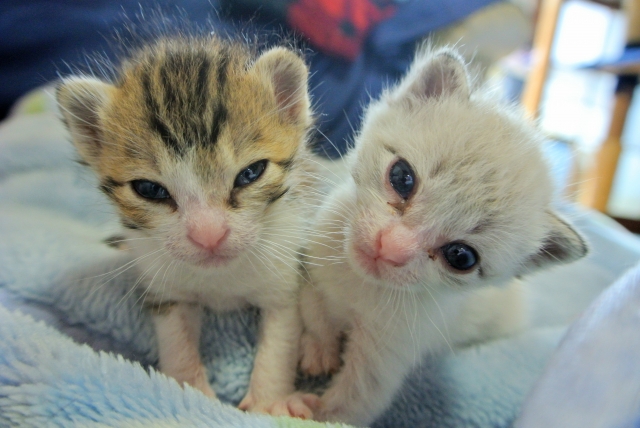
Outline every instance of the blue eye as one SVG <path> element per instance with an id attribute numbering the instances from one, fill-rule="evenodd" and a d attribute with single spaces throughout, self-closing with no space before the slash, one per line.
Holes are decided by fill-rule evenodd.
<path id="1" fill-rule="evenodd" d="M 478 261 L 478 256 L 475 250 L 471 247 L 462 243 L 449 243 L 440 248 L 444 257 L 449 265 L 456 270 L 465 271 L 470 269 L 476 265 Z"/>
<path id="2" fill-rule="evenodd" d="M 266 160 L 261 160 L 250 165 L 240 172 L 237 176 L 234 183 L 234 187 L 242 187 L 247 185 L 257 180 L 261 176 L 265 169 L 268 161 Z"/>
<path id="3" fill-rule="evenodd" d="M 400 159 L 390 168 L 389 175 L 389 182 L 395 191 L 404 199 L 408 199 L 415 185 L 415 175 L 408 163 L 404 160 Z"/>
<path id="4" fill-rule="evenodd" d="M 142 197 L 148 199 L 167 199 L 171 197 L 169 193 L 165 188 L 158 184 L 147 180 L 135 180 L 131 182 L 131 183 L 134 190 Z"/>

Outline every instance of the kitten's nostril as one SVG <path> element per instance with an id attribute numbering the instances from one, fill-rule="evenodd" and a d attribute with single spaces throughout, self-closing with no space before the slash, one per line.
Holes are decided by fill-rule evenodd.
<path id="1" fill-rule="evenodd" d="M 401 225 L 397 225 L 381 233 L 379 240 L 379 248 L 378 255 L 379 259 L 390 263 L 396 266 L 402 266 L 408 263 L 416 254 L 417 240 L 415 233 Z"/>
<path id="2" fill-rule="evenodd" d="M 190 230 L 187 236 L 190 241 L 199 248 L 212 251 L 219 247 L 227 238 L 229 233 L 229 229 L 225 227 L 218 228 L 199 228 Z"/>

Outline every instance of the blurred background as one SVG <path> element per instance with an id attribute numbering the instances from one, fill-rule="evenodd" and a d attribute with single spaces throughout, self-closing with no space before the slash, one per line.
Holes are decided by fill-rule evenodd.
<path id="1" fill-rule="evenodd" d="M 548 153 L 558 180 L 561 198 L 580 203 L 610 215 L 632 231 L 640 233 L 640 95 L 635 97 L 640 49 L 639 1 L 533 0 L 460 0 L 443 2 L 422 0 L 157 0 L 70 0 L 0 2 L 0 118 L 4 119 L 24 94 L 78 70 L 99 74 L 108 73 L 85 58 L 98 54 L 107 61 L 115 61 L 121 42 L 130 43 L 153 26 L 163 27 L 163 32 L 186 28 L 226 35 L 243 34 L 270 44 L 285 35 L 304 50 L 312 71 L 310 86 L 319 121 L 315 141 L 319 151 L 334 157 L 348 149 L 353 130 L 358 128 L 364 104 L 405 72 L 417 44 L 428 38 L 434 44 L 455 44 L 493 88 L 509 101 L 520 102 L 548 135 Z"/>

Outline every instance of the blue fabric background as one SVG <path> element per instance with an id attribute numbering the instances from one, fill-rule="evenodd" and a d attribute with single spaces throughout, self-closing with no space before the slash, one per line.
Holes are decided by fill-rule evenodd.
<path id="1" fill-rule="evenodd" d="M 113 59 L 116 51 L 113 41 L 114 31 L 121 30 L 127 22 L 138 23 L 141 16 L 160 8 L 167 17 L 181 15 L 190 23 L 203 26 L 212 26 L 218 31 L 270 32 L 274 30 L 281 35 L 284 24 L 256 14 L 245 16 L 230 16 L 220 11 L 220 0 L 119 0 L 25 0 L 27 1 L 0 1 L 0 114 L 1 118 L 16 98 L 31 89 L 56 79 L 58 74 L 69 75 L 69 65 L 73 67 L 84 63 L 86 55 L 99 52 Z M 332 157 L 338 155 L 334 145 L 344 152 L 353 129 L 358 129 L 363 108 L 371 97 L 377 97 L 385 85 L 396 80 L 408 67 L 417 40 L 437 29 L 455 22 L 495 0 L 456 0 L 440 1 L 413 0 L 399 4 L 396 15 L 374 28 L 360 56 L 352 63 L 312 51 L 309 56 L 311 71 L 310 87 L 318 115 L 318 127 L 317 142 L 322 150 Z"/>

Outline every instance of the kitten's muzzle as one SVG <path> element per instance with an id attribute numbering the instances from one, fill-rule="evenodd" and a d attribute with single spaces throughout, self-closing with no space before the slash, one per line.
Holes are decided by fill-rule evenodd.
<path id="1" fill-rule="evenodd" d="M 401 267 L 406 265 L 417 255 L 419 247 L 416 233 L 405 226 L 401 224 L 397 224 L 379 232 L 372 246 L 362 242 L 355 245 L 355 250 L 357 258 L 363 269 L 372 275 L 378 278 L 381 276 L 381 271 L 390 267 Z"/>

